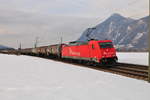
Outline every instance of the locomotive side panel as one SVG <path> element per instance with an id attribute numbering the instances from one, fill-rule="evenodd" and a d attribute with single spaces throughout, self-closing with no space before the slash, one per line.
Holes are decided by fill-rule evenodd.
<path id="1" fill-rule="evenodd" d="M 88 43 L 87 45 L 80 45 L 78 48 L 77 46 L 78 50 L 79 54 L 80 52 L 80 56 L 78 57 L 88 60 L 90 60 L 90 56 L 91 58 L 90 53 L 91 55 L 90 50 Z"/>
<path id="2" fill-rule="evenodd" d="M 90 53 L 91 61 L 99 63 L 99 62 L 101 58 L 101 51 L 97 43 L 97 41 L 92 41 L 90 42 L 89 43 L 89 47 Z"/>
<path id="3" fill-rule="evenodd" d="M 62 57 L 65 58 L 79 59 L 90 60 L 90 54 L 89 45 L 80 45 L 78 46 L 64 46 L 62 49 Z"/>

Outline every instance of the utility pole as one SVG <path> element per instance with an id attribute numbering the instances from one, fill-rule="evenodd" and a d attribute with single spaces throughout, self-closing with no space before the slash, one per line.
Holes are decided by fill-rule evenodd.
<path id="1" fill-rule="evenodd" d="M 19 55 L 21 54 L 21 44 L 20 42 L 17 52 L 18 50 L 17 55 Z"/>
<path id="2" fill-rule="evenodd" d="M 20 42 L 18 50 L 21 50 L 21 44 Z"/>
<path id="3" fill-rule="evenodd" d="M 62 43 L 63 40 L 61 36 L 61 41 L 60 41 L 62 45 Z"/>
<path id="4" fill-rule="evenodd" d="M 150 65 L 149 65 L 149 68 L 148 68 L 148 82 L 150 83 Z M 150 56 L 149 59 L 150 59 Z M 150 52 L 149 52 L 150 53 Z M 149 63 L 150 64 L 150 63 Z"/>
<path id="5" fill-rule="evenodd" d="M 150 84 L 150 54 L 149 56 L 149 60 L 148 73 L 148 81 Z M 149 55 L 150 53 L 150 46 L 149 48 Z M 150 35 L 149 36 L 150 38 Z M 149 40 L 149 42 L 150 42 L 150 41 Z"/>
<path id="6" fill-rule="evenodd" d="M 148 82 L 150 83 L 150 46 L 148 50 L 149 51 Z M 150 44 L 150 40 L 148 39 L 148 41 L 149 43 L 148 44 Z M 150 23 L 148 25 L 150 27 Z M 149 34 L 149 38 L 150 38 L 150 34 Z M 149 20 L 150 21 L 150 20 Z M 150 33 L 150 32 L 149 33 Z"/>
<path id="7" fill-rule="evenodd" d="M 35 47 L 36 49 L 37 46 L 39 37 L 36 37 L 35 42 L 34 48 Z"/>
<path id="8" fill-rule="evenodd" d="M 20 44 L 20 47 L 19 47 L 21 51 L 21 42 Z"/>
<path id="9" fill-rule="evenodd" d="M 148 73 L 148 81 L 150 84 L 150 46 L 149 48 L 149 60 Z M 148 41 L 149 43 L 150 45 L 150 40 Z M 149 37 L 150 39 L 150 35 L 149 33 Z M 150 24 L 149 25 L 150 27 Z"/>

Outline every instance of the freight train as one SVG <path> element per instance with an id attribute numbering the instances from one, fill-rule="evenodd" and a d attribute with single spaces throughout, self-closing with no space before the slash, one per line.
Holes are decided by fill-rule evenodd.
<path id="1" fill-rule="evenodd" d="M 50 57 L 56 57 L 62 59 L 74 60 L 82 62 L 82 61 L 85 62 L 85 61 L 87 62 L 99 64 L 114 64 L 116 63 L 118 59 L 116 55 L 116 51 L 111 40 L 91 40 L 87 42 L 71 42 L 68 44 L 58 44 L 46 46 L 39 47 L 35 48 L 31 48 L 21 49 L 18 51 L 22 54 L 31 55 L 45 56 Z"/>

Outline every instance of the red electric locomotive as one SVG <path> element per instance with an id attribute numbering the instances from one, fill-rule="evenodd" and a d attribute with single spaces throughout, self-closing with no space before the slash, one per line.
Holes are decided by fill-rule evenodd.
<path id="1" fill-rule="evenodd" d="M 113 45 L 111 40 L 91 40 L 85 43 L 83 41 L 82 43 L 80 42 L 75 42 L 68 45 L 63 45 L 62 48 L 62 58 L 66 58 L 71 59 L 80 60 L 80 61 L 82 60 L 96 63 L 103 64 L 112 64 L 116 63 L 116 62 L 118 59 L 116 55 L 116 51 Z"/>

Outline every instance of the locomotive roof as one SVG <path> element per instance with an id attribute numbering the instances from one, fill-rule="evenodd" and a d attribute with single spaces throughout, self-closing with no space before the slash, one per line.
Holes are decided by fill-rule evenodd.
<path id="1" fill-rule="evenodd" d="M 112 42 L 112 40 L 92 40 L 88 41 L 75 41 L 69 42 L 68 46 L 69 45 L 71 46 L 80 45 L 84 45 L 88 44 L 88 43 L 93 41 L 98 42 Z"/>
<path id="2" fill-rule="evenodd" d="M 100 40 L 97 42 L 112 42 L 112 40 Z"/>

